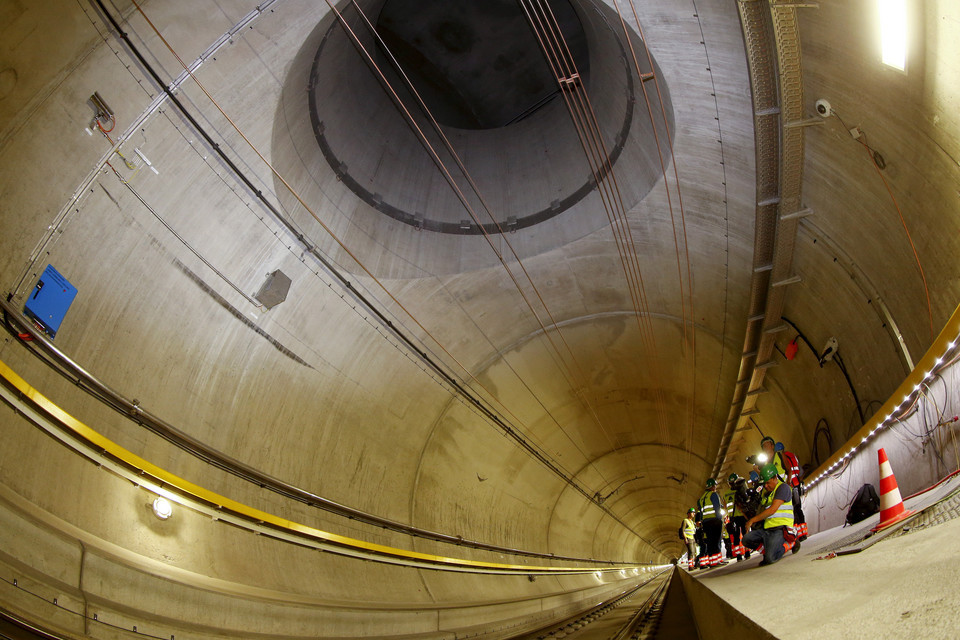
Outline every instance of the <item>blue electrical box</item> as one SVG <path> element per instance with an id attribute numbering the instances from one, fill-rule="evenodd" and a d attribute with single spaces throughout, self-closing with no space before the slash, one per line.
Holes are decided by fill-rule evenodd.
<path id="1" fill-rule="evenodd" d="M 48 265 L 32 291 L 24 307 L 24 314 L 38 324 L 40 328 L 52 338 L 54 338 L 66 314 L 77 294 L 77 289 L 51 265 Z"/>

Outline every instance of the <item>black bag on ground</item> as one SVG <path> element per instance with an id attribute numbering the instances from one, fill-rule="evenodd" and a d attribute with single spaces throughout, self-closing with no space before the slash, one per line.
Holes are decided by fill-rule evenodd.
<path id="1" fill-rule="evenodd" d="M 874 486 L 870 484 L 864 484 L 857 492 L 853 500 L 846 516 L 846 525 L 851 525 L 862 521 L 879 511 L 880 504 L 880 500 Z"/>

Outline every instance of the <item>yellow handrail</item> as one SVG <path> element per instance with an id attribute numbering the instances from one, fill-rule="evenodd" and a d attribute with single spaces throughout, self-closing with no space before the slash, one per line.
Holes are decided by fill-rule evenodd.
<path id="1" fill-rule="evenodd" d="M 220 495 L 161 468 L 112 441 L 65 411 L 24 380 L 4 362 L 0 360 L 0 375 L 10 386 L 56 421 L 59 428 L 90 443 L 111 457 L 174 490 L 179 496 L 217 506 L 245 519 L 319 542 L 373 554 L 433 565 L 438 569 L 468 568 L 527 573 L 556 573 L 563 574 L 618 571 L 636 565 L 561 567 L 534 566 L 488 562 L 428 554 L 370 542 L 325 531 L 280 517 Z"/>

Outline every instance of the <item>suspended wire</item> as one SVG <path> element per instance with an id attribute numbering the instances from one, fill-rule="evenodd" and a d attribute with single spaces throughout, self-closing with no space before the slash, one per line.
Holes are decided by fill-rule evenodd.
<path id="1" fill-rule="evenodd" d="M 683 278 L 679 268 L 679 250 L 676 245 L 676 228 L 674 224 L 674 244 L 677 255 L 678 272 L 681 294 L 681 319 L 684 335 L 684 339 L 686 342 L 687 330 L 687 312 L 684 308 L 684 302 L 682 294 L 683 286 Z M 623 223 L 629 236 L 629 247 L 631 248 L 636 267 L 639 271 L 639 258 L 636 253 L 636 245 L 633 240 L 633 236 L 622 200 L 620 200 L 621 209 L 623 209 L 622 215 L 623 219 Z M 652 74 L 644 74 L 637 64 L 637 74 L 646 99 L 646 92 L 643 83 Z M 656 138 L 658 140 L 658 134 L 656 130 L 656 124 L 649 106 L 649 100 L 647 99 L 648 112 L 650 116 Z M 662 401 L 663 395 L 662 386 L 657 375 L 658 394 Z M 619 186 L 617 183 L 616 174 L 612 173 L 612 179 L 617 187 L 619 195 Z M 625 32 L 627 36 L 627 40 L 632 52 L 632 41 L 630 40 L 629 33 Z M 659 362 L 659 357 L 657 354 L 656 345 L 654 342 L 654 357 Z M 592 105 L 589 102 L 589 96 L 585 96 L 592 115 L 593 111 Z M 667 196 L 669 201 L 670 197 L 669 186 L 667 186 Z M 653 329 L 652 322 L 650 322 L 650 332 L 653 333 Z M 666 187 L 666 175 L 664 170 L 664 181 Z M 663 164 L 661 159 L 661 169 Z M 651 61 L 651 69 L 653 68 Z M 695 405 L 691 404 L 691 408 Z M 649 307 L 647 311 L 649 314 Z"/>
<path id="2" fill-rule="evenodd" d="M 627 256 L 626 238 L 621 218 L 617 215 L 616 196 L 606 177 L 613 174 L 598 127 L 592 127 L 586 112 L 587 108 L 581 88 L 582 79 L 571 56 L 569 60 L 558 51 L 558 41 L 556 35 L 540 14 L 520 2 L 543 50 L 548 63 L 558 84 L 584 150 L 615 239 L 634 309 L 637 316 L 641 339 L 650 351 L 655 349 L 651 323 L 649 334 L 644 331 L 646 323 L 650 323 L 649 316 L 643 314 L 646 302 L 641 275 Z M 658 416 L 661 435 L 665 435 L 666 426 L 663 412 L 659 411 Z"/>
<path id="3" fill-rule="evenodd" d="M 379 324 L 373 320 L 358 307 L 348 302 L 348 307 L 408 360 L 429 377 L 454 399 L 482 419 L 487 419 L 476 406 L 465 399 L 461 394 L 457 393 L 457 389 L 431 371 L 425 363 L 416 357 Z M 255 213 L 250 206 L 240 195 L 209 162 L 206 157 L 196 148 L 177 124 L 167 116 L 169 122 L 203 162 L 217 175 L 224 184 L 257 218 L 270 232 L 277 236 L 277 231 L 268 225 L 263 217 Z M 526 382 L 513 368 L 512 364 L 504 358 L 504 362 L 517 376 L 520 383 L 524 385 L 554 422 L 558 421 L 546 406 L 529 389 Z M 536 446 L 544 455 L 548 455 L 546 443 L 533 432 L 528 435 L 536 442 Z M 322 277 L 320 271 L 308 267 L 309 272 L 330 289 L 334 288 L 333 282 Z M 554 464 L 568 476 L 573 477 L 573 473 L 563 465 L 551 458 Z M 468 316 L 476 328 L 492 347 L 494 343 L 473 320 Z M 299 255 L 284 243 L 280 243 L 303 263 L 305 262 L 303 255 Z M 346 301 L 343 294 L 336 294 L 342 299 Z M 429 346 L 422 345 L 425 350 L 429 351 Z M 583 454 L 585 460 L 589 461 L 587 455 Z M 570 439 L 576 448 L 576 443 Z"/>
<path id="4" fill-rule="evenodd" d="M 582 79 L 568 47 L 561 51 L 561 43 L 566 43 L 555 20 L 551 23 L 550 16 L 539 13 L 533 5 L 520 2 L 542 48 L 556 80 L 560 87 L 586 155 L 613 232 L 637 318 L 642 340 L 645 336 L 648 350 L 657 362 L 656 343 L 634 244 L 629 236 L 629 225 L 625 223 L 625 213 L 621 214 L 623 205 L 613 168 L 609 161 L 601 133 L 587 95 L 582 90 Z M 655 383 L 656 405 L 661 435 L 665 440 L 667 430 L 662 389 L 662 385 Z M 654 368 L 654 376 L 660 375 L 658 369 Z M 633 260 L 630 259 L 630 248 L 633 248 Z"/>
<path id="5" fill-rule="evenodd" d="M 107 165 L 126 188 L 153 216 L 157 220 L 193 254 L 228 285 L 254 307 L 262 311 L 266 308 L 258 301 L 250 296 L 245 292 L 207 259 L 169 224 L 142 196 L 127 179 L 124 179 L 113 165 L 108 160 Z"/>
<path id="6" fill-rule="evenodd" d="M 143 11 L 138 2 L 134 0 L 134 6 L 161 41 L 190 76 L 205 95 L 258 157 L 328 234 L 384 292 L 418 327 L 482 389 L 486 392 L 491 399 L 502 407 L 505 412 L 519 424 L 529 431 L 529 427 L 507 407 L 430 332 L 422 324 L 344 244 L 336 234 L 328 227 L 276 169 L 227 114 L 192 72 Z M 609 510 L 601 505 L 597 505 L 604 511 L 632 533 L 653 546 L 646 538 L 637 532 Z M 579 492 L 596 504 L 594 499 L 577 485 L 575 485 Z M 342 16 L 328 0 L 327 5 L 343 20 Z"/>
<path id="7" fill-rule="evenodd" d="M 334 269 L 329 261 L 314 249 L 308 247 L 308 252 L 314 257 L 335 277 L 345 286 L 347 291 L 367 308 L 372 315 L 376 316 L 385 327 L 389 327 L 406 346 L 419 356 L 423 363 L 433 367 L 444 380 L 459 392 L 458 400 L 463 401 L 469 399 L 474 408 L 483 412 L 484 416 L 496 423 L 502 430 L 504 435 L 508 435 L 547 467 L 558 474 L 579 493 L 598 506 L 608 515 L 629 531 L 653 547 L 653 543 L 633 529 L 615 514 L 597 502 L 595 496 L 588 493 L 571 477 L 559 471 L 555 463 L 542 453 L 533 448 L 527 440 L 518 437 L 515 430 L 503 422 L 503 418 L 495 410 L 481 403 L 464 389 L 459 381 L 428 357 L 426 352 L 431 350 L 426 346 L 424 352 L 414 345 L 413 340 L 397 329 L 384 314 L 388 314 L 396 318 L 394 314 L 388 310 L 383 312 L 378 309 L 348 281 Z M 143 57 L 117 22 L 104 6 L 101 0 L 97 0 L 97 4 L 122 40 L 126 40 L 132 52 L 156 82 L 165 91 L 187 119 L 248 188 L 252 190 L 260 201 L 277 216 L 278 220 L 286 226 L 302 240 L 302 234 L 296 232 L 295 225 L 284 219 L 275 208 L 263 195 L 222 151 L 219 146 L 184 108 L 156 72 Z M 155 32 L 163 38 L 152 24 Z M 339 294 L 342 299 L 345 294 Z M 370 320 L 364 315 L 364 320 Z M 376 329 L 382 333 L 381 328 Z"/>
<path id="8" fill-rule="evenodd" d="M 368 62 L 374 69 L 400 109 L 406 114 L 410 124 L 420 135 L 421 141 L 452 187 L 464 206 L 483 233 L 485 238 L 505 269 L 531 311 L 560 360 L 554 360 L 561 368 L 561 372 L 575 393 L 575 381 L 571 379 L 573 375 L 563 362 L 561 354 L 550 336 L 549 332 L 530 302 L 501 254 L 492 241 L 463 192 L 442 160 L 394 89 L 378 66 L 341 15 L 337 14 L 345 29 L 354 39 L 354 44 L 362 51 Z M 461 171 L 470 182 L 494 223 L 500 228 L 499 223 L 491 212 L 478 188 L 457 154 L 444 135 L 426 105 L 419 96 L 411 82 L 408 87 L 417 97 L 422 107 L 448 146 L 448 151 L 455 158 Z M 594 465 L 593 461 L 571 436 L 551 412 L 547 410 L 545 405 L 516 371 L 507 361 L 508 367 L 518 378 L 560 430 L 568 439 L 578 452 L 582 454 L 588 465 L 593 466 L 602 479 L 607 482 L 606 476 Z M 616 450 L 617 446 L 611 439 L 596 412 L 584 395 L 581 400 L 602 432 L 607 438 L 611 446 Z M 575 361 L 575 356 L 564 338 L 559 326 L 550 314 L 558 333 Z M 536 291 L 536 287 L 523 265 L 518 255 L 514 252 L 515 257 L 532 285 Z M 381 44 L 399 68 L 398 64 L 386 44 L 380 39 Z M 360 8 L 356 6 L 357 11 L 361 14 L 371 30 L 375 31 Z M 538 297 L 549 315 L 549 310 L 538 291 Z M 504 239 L 513 252 L 512 246 L 504 235 Z"/>
<path id="9" fill-rule="evenodd" d="M 252 150 L 298 201 L 324 229 L 345 253 L 351 257 L 356 263 L 417 326 L 450 358 L 495 402 L 500 405 L 507 414 L 522 426 L 527 426 L 511 411 L 473 374 L 400 302 L 366 266 L 319 217 L 300 195 L 273 166 L 228 115 L 192 72 L 143 11 L 139 4 L 134 0 L 134 5 L 150 27 L 211 102 Z"/>
<path id="10" fill-rule="evenodd" d="M 870 159 L 871 163 L 884 185 L 898 214 L 899 219 L 906 235 L 915 259 L 921 278 L 925 294 L 928 314 L 930 340 L 934 341 L 935 335 L 930 294 L 926 277 L 917 250 L 901 209 L 895 196 L 877 161 L 878 152 L 867 144 L 865 132 L 855 140 L 864 148 Z M 831 110 L 846 130 L 850 131 L 841 117 L 835 110 Z"/>
<path id="11" fill-rule="evenodd" d="M 475 181 L 417 90 L 395 57 L 355 0 L 352 4 L 382 48 L 386 52 L 425 114 L 459 169 L 500 234 L 533 290 L 579 373 L 583 388 L 586 389 L 586 377 L 573 351 L 539 290 L 488 204 Z M 560 350 L 553 341 L 550 332 L 531 302 L 473 207 L 440 157 L 375 61 L 366 51 L 353 31 L 349 30 L 355 45 L 362 49 L 368 62 L 375 70 L 391 95 L 405 114 L 433 159 L 492 249 L 560 359 L 556 361 L 565 371 L 560 371 L 574 390 L 577 385 L 577 378 L 564 362 Z M 617 448 L 592 405 L 585 396 L 576 392 L 613 448 Z M 345 30 L 350 28 L 341 20 Z"/>
<path id="12" fill-rule="evenodd" d="M 669 122 L 663 98 L 663 94 L 647 41 L 636 8 L 634 0 L 630 0 L 631 9 L 646 55 L 648 64 L 657 95 L 666 134 L 667 142 L 673 162 L 673 170 L 680 216 L 687 275 L 687 291 L 690 319 L 691 356 L 690 360 L 691 376 L 691 413 L 688 430 L 688 450 L 687 463 L 689 467 L 693 449 L 692 443 L 696 414 L 696 325 L 692 289 L 693 279 L 689 251 L 688 237 L 679 175 Z M 636 67 L 637 73 L 641 80 L 641 88 L 647 105 L 656 142 L 661 168 L 664 174 L 664 180 L 670 214 L 674 232 L 675 248 L 677 252 L 678 268 L 682 299 L 683 278 L 680 272 L 679 255 L 673 209 L 666 177 L 665 165 L 656 125 L 642 72 L 628 30 L 618 3 L 614 2 L 619 17 Z"/>
<path id="13" fill-rule="evenodd" d="M 866 152 L 870 158 L 871 163 L 882 181 L 897 211 L 902 226 L 905 232 L 915 259 L 923 284 L 926 300 L 928 315 L 931 342 L 935 337 L 930 294 L 924 270 L 911 234 L 907 225 L 902 211 L 890 186 L 877 163 L 875 156 L 865 142 L 861 142 Z"/>
<path id="14" fill-rule="evenodd" d="M 659 162 L 664 180 L 665 191 L 670 217 L 677 264 L 677 272 L 681 295 L 681 316 L 683 320 L 683 327 L 684 341 L 687 342 L 687 327 L 685 303 L 683 292 L 684 280 L 681 267 L 679 243 L 673 205 L 673 197 L 667 181 L 666 168 L 664 156 L 660 141 L 660 137 L 646 85 L 647 79 L 656 79 L 656 74 L 645 40 L 644 47 L 648 54 L 648 62 L 651 70 L 648 74 L 644 74 L 640 66 L 632 39 L 618 3 L 614 3 L 635 68 L 640 82 L 640 86 L 648 112 Z M 664 109 L 663 120 L 669 140 L 669 124 Z M 679 196 L 679 180 L 676 188 Z M 661 96 L 661 109 L 663 105 Z M 689 261 L 687 265 L 689 273 Z"/>
<path id="15" fill-rule="evenodd" d="M 144 18 L 161 40 L 176 58 L 202 91 L 224 117 L 258 156 L 269 168 L 273 174 L 277 177 L 298 201 L 302 205 L 341 248 L 346 253 L 355 261 L 358 265 L 390 298 L 394 303 L 398 305 L 413 322 L 425 333 L 462 369 L 469 375 L 472 380 L 490 396 L 490 398 L 499 404 L 515 419 L 522 424 L 518 417 L 506 408 L 470 371 L 431 334 L 410 312 L 367 268 L 352 251 L 350 251 L 328 226 L 324 224 L 313 210 L 303 201 L 301 197 L 267 160 L 245 135 L 214 99 L 205 88 L 184 63 L 157 29 L 145 14 L 139 4 L 135 0 L 134 3 L 138 11 Z M 589 125 L 592 124 L 593 128 L 590 132 L 591 137 L 595 135 L 599 138 L 599 146 L 603 149 L 605 161 L 600 165 L 600 171 L 595 171 L 598 186 L 603 186 L 606 182 L 603 169 L 606 169 L 606 174 L 611 178 L 615 192 L 615 197 L 613 192 L 608 191 L 605 205 L 612 201 L 619 204 L 621 213 L 618 214 L 617 209 L 613 209 L 615 216 L 622 216 L 622 221 L 620 217 L 615 217 L 617 224 L 612 225 L 616 231 L 618 227 L 621 235 L 618 238 L 618 246 L 622 241 L 622 237 L 629 237 L 630 244 L 626 246 L 631 247 L 637 277 L 636 281 L 639 286 L 639 296 L 630 296 L 641 305 L 646 306 L 647 304 L 642 286 L 642 278 L 639 271 L 639 264 L 638 257 L 636 253 L 636 246 L 632 238 L 623 205 L 622 198 L 611 164 L 607 158 L 605 144 L 600 134 L 599 125 L 596 121 L 596 116 L 589 102 L 589 97 L 580 94 L 578 84 L 575 80 L 579 78 L 578 74 L 571 78 L 574 82 L 574 93 L 580 102 L 585 102 L 588 110 L 592 119 L 585 122 Z M 522 289 L 519 284 L 511 273 L 511 278 L 540 324 L 546 336 L 549 337 L 549 333 L 543 324 L 532 305 L 524 294 Z M 663 392 L 662 385 L 657 385 L 656 390 L 659 397 L 658 409 L 661 417 L 661 429 L 665 428 L 664 422 L 665 418 L 663 407 Z M 344 28 L 351 32 L 358 45 L 362 48 L 358 39 L 344 19 L 342 15 L 333 5 L 330 0 L 326 0 L 329 7 L 336 13 Z M 646 319 L 650 329 L 650 340 L 655 354 L 656 342 L 653 335 L 652 322 L 650 319 L 649 307 L 647 306 Z M 641 336 L 643 327 L 643 315 L 638 308 L 638 322 L 641 329 Z M 457 186 L 458 196 L 463 200 L 465 205 L 469 204 Z M 504 266 L 507 266 L 503 260 L 502 256 L 491 243 L 492 248 L 494 249 Z M 558 334 L 561 334 L 558 324 L 554 320 L 554 327 L 558 330 Z M 629 273 L 632 270 L 625 266 L 625 273 Z M 623 262 L 624 252 L 621 251 L 621 259 Z M 541 296 L 541 302 L 546 310 L 546 308 Z M 684 328 L 687 320 L 683 318 Z M 562 81 L 562 77 L 558 76 L 558 81 Z M 495 218 L 491 214 L 491 218 L 496 222 Z M 628 274 L 628 282 L 631 280 Z M 596 145 L 595 139 L 592 144 Z M 549 15 L 552 17 L 552 10 Z M 439 156 L 435 158 L 439 161 Z M 479 225 L 482 229 L 484 225 Z M 364 50 L 365 54 L 370 55 Z M 563 60 L 562 55 L 559 59 Z M 436 156 L 435 151 L 432 155 Z M 557 20 L 553 17 L 554 22 Z M 455 183 L 450 176 L 452 182 Z M 569 55 L 569 48 L 567 52 Z M 583 137 L 581 141 L 583 144 Z M 557 28 L 559 32 L 558 24 Z M 609 434 L 607 436 L 609 440 Z"/>
<path id="16" fill-rule="evenodd" d="M 639 258 L 636 253 L 636 246 L 633 238 L 632 233 L 626 213 L 626 208 L 623 203 L 616 176 L 616 173 L 611 170 L 611 178 L 616 190 L 617 195 L 620 208 L 619 214 L 629 240 L 629 246 L 632 251 L 633 258 L 635 262 L 637 270 L 639 271 Z M 590 113 L 592 123 L 595 125 L 597 133 L 599 134 L 599 123 L 597 123 L 595 113 L 589 100 L 589 96 L 584 92 L 584 98 Z M 681 319 L 685 337 L 687 333 L 686 324 L 686 312 L 684 308 L 683 298 L 681 293 Z M 551 9 L 546 4 L 553 22 L 556 26 L 556 33 L 562 38 L 562 33 Z M 570 61 L 574 62 L 573 57 L 565 40 L 563 40 L 563 44 Z M 681 292 L 683 283 L 679 268 L 679 251 L 677 251 L 678 267 L 678 275 L 680 278 Z M 641 87 L 643 87 L 644 74 L 640 71 L 638 65 L 638 75 L 641 82 Z M 604 156 L 607 156 L 606 148 L 602 136 L 598 136 L 603 147 Z M 663 392 L 658 379 L 658 393 L 662 399 Z M 653 119 L 651 113 L 651 123 L 653 124 L 655 136 L 656 134 L 656 124 Z M 652 334 L 652 321 L 650 324 Z M 655 356 L 658 361 L 659 356 Z M 656 350 L 655 343 L 653 348 Z M 648 103 L 648 112 L 649 110 L 649 101 Z M 629 34 L 627 34 L 628 39 L 629 41 Z M 665 181 L 667 176 L 664 175 Z M 649 308 L 646 310 L 649 312 Z M 665 432 L 663 435 L 666 436 Z"/>

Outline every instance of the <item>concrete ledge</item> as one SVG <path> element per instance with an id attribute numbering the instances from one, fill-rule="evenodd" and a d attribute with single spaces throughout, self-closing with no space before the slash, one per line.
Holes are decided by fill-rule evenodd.
<path id="1" fill-rule="evenodd" d="M 696 624 L 701 640 L 727 640 L 733 637 L 748 637 L 754 640 L 776 640 L 776 637 L 728 603 L 686 571 L 676 567 L 675 571 L 678 575 Z"/>

